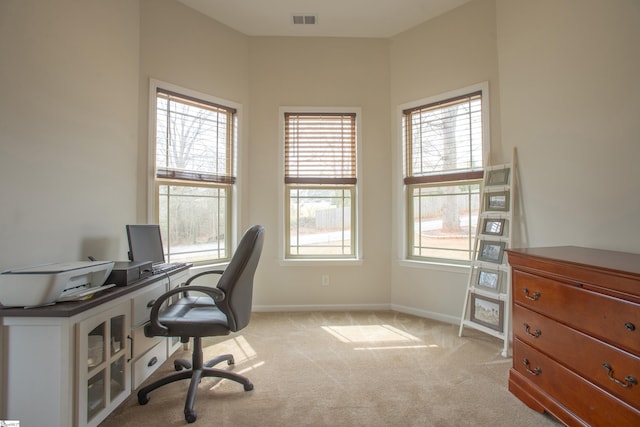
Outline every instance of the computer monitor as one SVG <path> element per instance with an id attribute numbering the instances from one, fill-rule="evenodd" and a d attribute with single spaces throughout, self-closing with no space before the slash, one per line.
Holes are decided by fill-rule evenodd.
<path id="1" fill-rule="evenodd" d="M 129 247 L 129 259 L 132 261 L 142 261 L 156 263 L 164 263 L 164 255 L 160 229 L 159 225 L 147 224 L 136 224 L 134 225 L 126 225 L 127 235 Z"/>

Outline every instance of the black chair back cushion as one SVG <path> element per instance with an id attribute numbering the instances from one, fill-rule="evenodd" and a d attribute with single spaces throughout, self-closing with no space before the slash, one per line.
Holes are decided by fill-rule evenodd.
<path id="1" fill-rule="evenodd" d="M 264 228 L 257 224 L 245 232 L 229 264 L 225 270 L 221 272 L 216 288 L 224 292 L 224 300 L 213 302 L 213 294 L 208 295 L 197 295 L 200 291 L 194 290 L 194 294 L 183 297 L 161 310 L 162 304 L 173 294 L 181 292 L 181 287 L 174 289 L 166 293 L 155 302 L 150 315 L 150 322 L 144 327 L 145 335 L 149 337 L 158 336 L 180 336 L 184 343 L 189 337 L 216 336 L 226 335 L 232 332 L 236 332 L 247 326 L 251 316 L 254 275 L 260 258 L 264 237 Z M 188 290 L 189 286 L 182 289 Z"/>
<path id="2" fill-rule="evenodd" d="M 253 288 L 253 281 L 261 253 L 264 237 L 264 228 L 259 225 L 254 225 L 245 232 L 229 264 L 220 278 L 217 285 L 227 296 L 223 301 L 216 303 L 218 307 L 227 317 L 228 326 L 231 331 L 235 332 L 247 326 L 251 317 Z"/>

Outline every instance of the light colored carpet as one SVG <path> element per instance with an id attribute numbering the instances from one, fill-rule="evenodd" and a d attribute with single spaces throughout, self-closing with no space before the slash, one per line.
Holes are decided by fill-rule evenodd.
<path id="1" fill-rule="evenodd" d="M 512 361 L 501 356 L 502 341 L 465 327 L 464 337 L 458 337 L 458 326 L 394 312 L 302 312 L 298 313 L 254 313 L 249 326 L 237 334 L 204 340 L 205 360 L 226 352 L 234 353 L 237 362 L 232 369 L 249 377 L 256 388 L 246 393 L 241 385 L 227 380 L 202 379 L 195 406 L 198 416 L 195 426 L 536 426 L 558 426 L 553 419 L 530 409 L 507 391 L 507 377 Z M 184 380 L 163 387 L 150 394 L 151 400 L 147 405 L 139 406 L 135 392 L 102 423 L 101 427 L 144 426 L 186 426 L 183 410 L 188 381 Z M 148 381 L 175 371 L 171 360 L 164 363 Z M 191 358 L 188 352 L 179 352 L 175 356 Z"/>

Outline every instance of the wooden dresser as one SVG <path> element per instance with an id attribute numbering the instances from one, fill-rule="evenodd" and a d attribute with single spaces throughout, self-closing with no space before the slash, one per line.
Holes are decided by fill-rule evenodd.
<path id="1" fill-rule="evenodd" d="M 507 250 L 509 263 L 512 269 L 513 365 L 509 374 L 509 390 L 527 405 L 540 412 L 546 411 L 566 425 L 617 426 L 640 426 L 640 255 L 576 247 L 550 247 Z"/>

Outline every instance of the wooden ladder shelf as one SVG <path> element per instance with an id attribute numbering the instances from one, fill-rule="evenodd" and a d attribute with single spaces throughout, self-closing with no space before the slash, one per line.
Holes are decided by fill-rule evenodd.
<path id="1" fill-rule="evenodd" d="M 502 356 L 510 356 L 510 342 L 511 272 L 506 260 L 505 249 L 511 248 L 513 232 L 513 215 L 515 195 L 516 161 L 514 148 L 512 163 L 486 167 L 481 192 L 479 212 L 464 305 L 460 323 L 459 336 L 462 336 L 464 327 L 469 327 L 499 338 L 504 342 Z"/>

